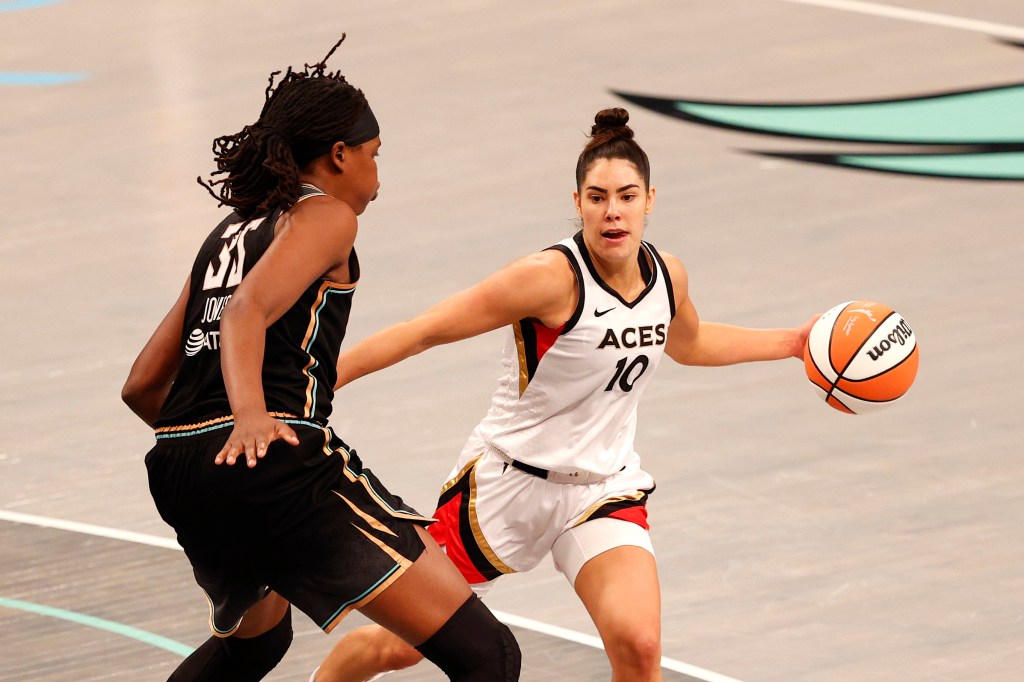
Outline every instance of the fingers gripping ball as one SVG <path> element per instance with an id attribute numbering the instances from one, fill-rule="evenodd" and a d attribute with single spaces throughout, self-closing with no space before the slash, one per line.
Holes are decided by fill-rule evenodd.
<path id="1" fill-rule="evenodd" d="M 832 307 L 812 326 L 804 352 L 806 374 L 815 389 L 831 407 L 848 414 L 861 414 L 878 410 L 901 398 L 913 384 L 918 370 L 919 353 L 914 332 L 902 316 L 887 306 L 873 301 L 851 301 Z"/>

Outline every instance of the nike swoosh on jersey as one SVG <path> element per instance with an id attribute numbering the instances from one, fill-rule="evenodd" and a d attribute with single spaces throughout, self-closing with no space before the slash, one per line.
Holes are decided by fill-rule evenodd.
<path id="1" fill-rule="evenodd" d="M 616 308 L 614 306 L 610 308 L 602 311 L 595 309 L 594 313 L 595 317 L 600 317 L 610 312 Z"/>

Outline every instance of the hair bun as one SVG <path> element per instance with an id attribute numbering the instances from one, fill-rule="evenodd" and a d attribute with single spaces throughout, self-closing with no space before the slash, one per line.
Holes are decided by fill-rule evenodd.
<path id="1" fill-rule="evenodd" d="M 610 134 L 616 137 L 621 136 L 629 139 L 633 139 L 633 131 L 626 125 L 629 119 L 629 114 L 624 108 L 609 108 L 599 111 L 595 116 L 595 123 L 592 127 L 591 134 L 592 137 L 597 136 L 602 133 L 606 135 Z"/>

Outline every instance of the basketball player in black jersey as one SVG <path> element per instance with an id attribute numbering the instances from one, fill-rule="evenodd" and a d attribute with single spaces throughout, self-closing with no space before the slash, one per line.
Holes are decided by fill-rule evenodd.
<path id="1" fill-rule="evenodd" d="M 511 632 L 485 608 L 424 528 L 431 522 L 390 493 L 328 425 L 337 362 L 360 269 L 353 245 L 359 216 L 378 193 L 379 128 L 362 92 L 325 66 L 341 40 L 320 63 L 271 75 L 260 119 L 237 134 L 216 139 L 213 146 L 220 179 L 203 184 L 218 201 L 235 209 L 204 241 L 179 298 L 135 361 L 122 393 L 123 400 L 156 432 L 157 443 L 146 457 L 151 492 L 162 518 L 172 526 L 210 603 L 212 637 L 180 665 L 170 680 L 260 680 L 280 661 L 292 641 L 290 604 L 294 604 L 327 632 L 354 608 L 393 631 L 439 666 L 453 680 L 517 680 L 520 654 Z M 317 677 L 322 682 L 332 679 L 327 667 Z"/>

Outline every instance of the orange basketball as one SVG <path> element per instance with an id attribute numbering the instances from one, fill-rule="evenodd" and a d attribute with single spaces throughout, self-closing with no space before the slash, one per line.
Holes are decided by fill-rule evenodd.
<path id="1" fill-rule="evenodd" d="M 843 303 L 830 309 L 812 326 L 804 352 L 805 369 L 809 380 L 828 405 L 844 413 L 859 414 L 874 411 L 891 404 L 907 392 L 915 380 L 919 362 L 919 352 L 914 332 L 902 316 L 887 306 L 876 302 L 860 300 Z"/>

